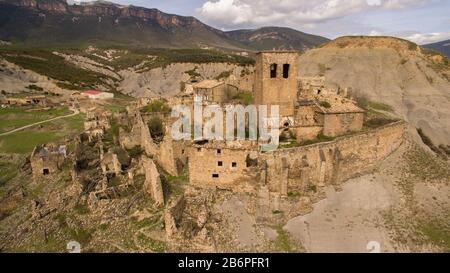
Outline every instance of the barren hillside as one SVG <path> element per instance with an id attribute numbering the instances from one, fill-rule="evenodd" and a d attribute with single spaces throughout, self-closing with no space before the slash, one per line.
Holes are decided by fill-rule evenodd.
<path id="1" fill-rule="evenodd" d="M 123 78 L 118 88 L 121 92 L 136 97 L 170 97 L 175 95 L 182 91 L 184 83 L 192 80 L 213 79 L 222 80 L 233 85 L 237 86 L 241 89 L 251 91 L 253 82 L 253 65 L 243 66 L 234 64 L 222 63 L 194 64 L 196 63 L 174 63 L 165 67 L 161 67 L 142 72 L 138 71 L 134 68 L 118 71 Z"/>
<path id="2" fill-rule="evenodd" d="M 301 56 L 300 76 L 314 76 L 320 74 L 325 76 L 327 84 L 331 86 L 352 87 L 354 93 L 364 96 L 373 101 L 378 101 L 390 105 L 398 115 L 409 122 L 411 131 L 415 133 L 416 128 L 420 128 L 432 139 L 435 144 L 450 144 L 450 110 L 448 106 L 450 102 L 450 72 L 448 59 L 439 54 L 420 47 L 410 42 L 391 37 L 342 37 L 331 42 L 320 48 L 311 50 Z"/>

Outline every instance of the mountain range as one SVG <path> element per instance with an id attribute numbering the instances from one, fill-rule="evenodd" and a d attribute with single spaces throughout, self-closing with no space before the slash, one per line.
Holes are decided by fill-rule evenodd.
<path id="1" fill-rule="evenodd" d="M 423 47 L 435 50 L 439 52 L 440 52 L 448 57 L 450 57 L 450 40 L 445 40 L 447 41 L 443 41 L 435 43 L 424 45 Z"/>
<path id="2" fill-rule="evenodd" d="M 179 48 L 215 48 L 237 50 L 257 50 L 288 49 L 303 50 L 315 47 L 328 41 L 327 38 L 304 33 L 288 28 L 270 27 L 253 30 L 238 30 L 225 32 L 207 25 L 195 18 L 164 13 L 156 9 L 131 6 L 125 6 L 103 1 L 75 4 L 69 4 L 63 0 L 0 0 L 0 40 L 16 44 L 35 45 L 77 45 L 85 43 L 108 46 L 113 45 L 128 45 L 152 47 Z"/>

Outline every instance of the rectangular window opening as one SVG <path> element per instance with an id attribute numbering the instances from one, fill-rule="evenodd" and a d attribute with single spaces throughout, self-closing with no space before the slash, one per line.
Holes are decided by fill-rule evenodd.
<path id="1" fill-rule="evenodd" d="M 212 174 L 212 178 L 219 178 L 219 174 Z"/>
<path id="2" fill-rule="evenodd" d="M 276 78 L 277 76 L 277 64 L 271 64 L 270 67 L 270 77 L 272 78 Z"/>
<path id="3" fill-rule="evenodd" d="M 232 162 L 232 166 L 233 168 L 237 167 L 237 163 L 236 162 Z"/>
<path id="4" fill-rule="evenodd" d="M 218 166 L 223 166 L 223 162 L 222 161 L 218 161 Z"/>
<path id="5" fill-rule="evenodd" d="M 289 71 L 290 65 L 288 64 L 284 64 L 283 67 L 283 78 L 287 79 L 289 76 Z"/>

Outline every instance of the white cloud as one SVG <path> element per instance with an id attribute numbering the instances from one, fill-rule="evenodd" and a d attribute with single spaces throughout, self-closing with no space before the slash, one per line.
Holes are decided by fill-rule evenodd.
<path id="1" fill-rule="evenodd" d="M 367 35 L 372 36 L 380 36 L 381 34 L 379 31 L 375 30 L 371 30 L 369 34 Z"/>
<path id="2" fill-rule="evenodd" d="M 248 26 L 277 25 L 294 26 L 299 26 L 324 22 L 336 19 L 370 10 L 378 9 L 382 10 L 399 9 L 422 4 L 430 0 L 318 0 L 314 1 L 308 0 L 279 0 L 275 1 L 271 0 L 209 0 L 196 10 L 200 17 L 210 23 L 231 28 L 235 27 Z"/>
<path id="3" fill-rule="evenodd" d="M 438 32 L 434 33 L 416 33 L 401 37 L 403 38 L 414 42 L 421 45 L 426 44 L 438 42 L 450 39 L 450 32 Z"/>

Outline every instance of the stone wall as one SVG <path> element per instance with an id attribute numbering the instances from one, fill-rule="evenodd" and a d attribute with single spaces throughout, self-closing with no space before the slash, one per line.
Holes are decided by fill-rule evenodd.
<path id="1" fill-rule="evenodd" d="M 145 175 L 144 189 L 151 197 L 157 205 L 164 205 L 164 197 L 160 175 L 153 160 L 144 156 L 142 158 L 142 162 Z"/>
<path id="2" fill-rule="evenodd" d="M 260 159 L 267 161 L 267 176 L 265 182 L 271 191 L 280 192 L 284 194 L 290 191 L 302 191 L 311 186 L 321 187 L 327 184 L 338 184 L 351 178 L 357 175 L 371 170 L 382 160 L 398 148 L 403 141 L 405 125 L 403 122 L 398 122 L 367 132 L 361 132 L 351 136 L 339 137 L 333 141 L 306 146 L 288 149 L 282 149 L 272 152 L 261 154 Z M 279 176 L 284 173 L 287 168 L 288 175 Z M 284 189 L 287 182 L 287 190 Z"/>
<path id="3" fill-rule="evenodd" d="M 297 142 L 301 143 L 302 142 L 307 140 L 311 140 L 316 139 L 319 133 L 323 130 L 323 126 L 305 126 L 303 127 L 299 127 L 295 128 L 295 134 Z"/>
<path id="4" fill-rule="evenodd" d="M 361 130 L 363 126 L 364 117 L 364 113 L 332 113 L 330 114 L 325 114 L 323 117 L 324 123 L 323 133 L 324 135 L 333 137 L 351 132 L 356 132 Z"/>
<path id="5" fill-rule="evenodd" d="M 170 132 L 166 132 L 166 134 L 162 142 L 160 143 L 159 150 L 156 156 L 156 160 L 164 169 L 166 171 L 170 174 L 175 176 L 178 175 L 179 171 L 180 171 L 178 167 L 177 168 L 176 155 L 175 157 L 176 152 L 180 146 L 174 141 L 172 139 L 170 136 Z"/>
<path id="6" fill-rule="evenodd" d="M 403 122 L 398 122 L 369 131 L 356 133 L 352 135 L 339 137 L 332 141 L 293 148 L 276 150 L 276 151 L 258 154 L 257 148 L 252 145 L 244 145 L 231 147 L 217 143 L 211 143 L 203 145 L 194 145 L 189 148 L 188 161 L 190 183 L 203 187 L 219 187 L 231 189 L 237 191 L 243 191 L 260 187 L 267 187 L 270 193 L 276 193 L 286 197 L 289 192 L 296 192 L 303 193 L 312 189 L 319 191 L 321 187 L 328 185 L 336 185 L 357 175 L 371 170 L 383 159 L 398 148 L 403 141 L 404 130 L 405 126 Z M 256 153 L 257 168 L 248 165 L 250 155 Z"/>
<path id="7" fill-rule="evenodd" d="M 140 114 L 136 120 L 136 125 L 140 130 L 140 144 L 141 146 L 149 156 L 155 156 L 158 152 L 158 148 L 156 144 L 154 142 L 151 136 L 149 127 L 147 125 L 143 120 Z"/>
<path id="8" fill-rule="evenodd" d="M 166 235 L 170 237 L 177 233 L 178 232 L 179 224 L 182 219 L 183 214 L 186 204 L 186 200 L 184 196 L 184 195 L 181 196 L 175 199 L 170 200 L 165 209 L 164 214 L 164 219 L 165 225 Z"/>

